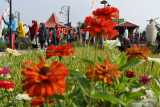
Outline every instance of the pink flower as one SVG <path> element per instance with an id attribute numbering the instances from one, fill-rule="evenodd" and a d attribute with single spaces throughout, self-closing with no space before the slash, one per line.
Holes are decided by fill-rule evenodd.
<path id="1" fill-rule="evenodd" d="M 147 75 L 141 75 L 140 78 L 139 82 L 144 84 L 145 85 L 150 85 L 152 81 L 152 79 L 147 77 L 149 76 Z"/>
<path id="2" fill-rule="evenodd" d="M 7 74 L 11 71 L 9 70 L 11 69 L 7 68 L 0 67 L 0 76 L 3 74 Z"/>

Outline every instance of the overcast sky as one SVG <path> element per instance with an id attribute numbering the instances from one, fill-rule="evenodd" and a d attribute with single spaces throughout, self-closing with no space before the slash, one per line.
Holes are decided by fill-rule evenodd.
<path id="1" fill-rule="evenodd" d="M 63 5 L 70 6 L 71 10 L 70 11 L 70 20 L 71 22 L 76 24 L 79 21 L 83 22 L 86 16 L 88 16 L 90 11 L 90 0 L 13 0 L 13 12 L 14 14 L 16 10 L 17 11 L 21 12 L 21 21 L 22 21 L 27 24 L 31 24 L 31 20 L 33 19 L 38 21 L 38 23 L 42 22 L 46 22 L 53 12 L 55 12 L 61 22 L 67 23 L 65 15 L 63 15 L 59 14 L 60 10 Z M 120 12 L 120 18 L 124 18 L 125 20 L 133 23 L 139 25 L 141 29 L 145 29 L 146 26 L 148 22 L 146 20 L 153 18 L 160 18 L 160 0 L 109 0 L 107 1 L 111 4 L 110 5 L 118 8 Z M 0 0 L 0 17 L 4 9 L 7 5 L 8 3 L 3 0 Z M 100 5 L 100 1 L 102 0 L 97 0 L 94 10 L 98 8 L 104 7 L 103 6 L 101 3 Z M 156 21 L 160 23 L 160 19 L 159 19 Z"/>

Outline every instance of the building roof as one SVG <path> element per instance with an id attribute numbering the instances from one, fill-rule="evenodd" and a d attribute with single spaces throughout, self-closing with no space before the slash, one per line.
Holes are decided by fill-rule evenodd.
<path id="1" fill-rule="evenodd" d="M 130 22 L 126 21 L 121 23 L 120 22 L 119 27 L 135 27 L 133 28 L 139 27 L 139 26 Z M 118 28 L 118 25 L 117 26 Z"/>
<path id="2" fill-rule="evenodd" d="M 61 24 L 58 18 L 55 13 L 52 13 L 52 14 L 45 24 L 45 27 L 53 28 L 54 27 L 57 25 L 59 26 L 57 27 L 67 27 L 65 25 Z"/>

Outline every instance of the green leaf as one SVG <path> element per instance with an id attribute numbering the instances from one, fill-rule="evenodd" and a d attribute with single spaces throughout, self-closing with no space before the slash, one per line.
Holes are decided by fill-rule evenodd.
<path id="1" fill-rule="evenodd" d="M 75 69 L 77 70 L 68 70 L 70 71 L 70 75 L 73 77 L 82 75 L 79 70 Z"/>
<path id="2" fill-rule="evenodd" d="M 80 88 L 76 90 L 69 94 L 69 98 L 71 98 L 78 95 L 81 91 L 81 89 Z"/>
<path id="3" fill-rule="evenodd" d="M 115 87 L 115 90 L 116 88 L 119 92 L 123 92 L 127 90 L 126 89 L 123 83 L 119 83 L 121 84 L 117 84 Z"/>
<path id="4" fill-rule="evenodd" d="M 101 62 L 104 62 L 105 58 L 101 57 L 98 56 L 98 60 Z"/>
<path id="5" fill-rule="evenodd" d="M 99 92 L 90 96 L 93 98 L 100 99 L 102 99 L 108 101 L 114 102 L 120 104 L 124 106 L 126 106 L 126 104 L 121 100 L 113 96 L 105 94 L 106 93 Z"/>
<path id="6" fill-rule="evenodd" d="M 60 101 L 55 98 L 54 97 L 54 101 L 56 105 L 56 107 L 62 107 L 62 105 Z"/>
<path id="7" fill-rule="evenodd" d="M 126 54 L 125 52 L 123 53 L 117 58 L 116 63 L 119 67 L 120 67 L 124 64 L 126 59 L 127 59 Z"/>
<path id="8" fill-rule="evenodd" d="M 138 92 L 134 92 L 129 94 L 129 98 L 142 96 L 145 96 L 145 94 Z"/>
<path id="9" fill-rule="evenodd" d="M 0 96 L 0 100 L 2 100 L 7 97 L 9 97 L 13 94 L 21 90 L 17 90 L 12 92 L 11 93 L 2 95 Z"/>
<path id="10" fill-rule="evenodd" d="M 11 67 L 13 65 L 11 64 L 13 63 L 9 62 L 2 67 Z"/>
<path id="11" fill-rule="evenodd" d="M 94 62 L 90 60 L 84 59 L 81 60 L 83 61 L 88 65 L 94 65 Z"/>
<path id="12" fill-rule="evenodd" d="M 89 83 L 85 78 L 81 77 L 76 77 L 75 79 L 77 80 L 79 85 L 81 89 L 85 95 L 89 95 L 90 88 L 90 84 Z"/>
<path id="13" fill-rule="evenodd" d="M 160 89 L 160 80 L 158 78 L 154 78 L 154 80 Z"/>
<path id="14" fill-rule="evenodd" d="M 141 58 L 135 58 L 131 60 L 124 65 L 119 68 L 120 71 L 125 71 L 131 69 L 129 68 L 133 68 L 136 67 L 140 65 L 144 62 L 146 61 L 139 59 Z"/>
<path id="15" fill-rule="evenodd" d="M 65 100 L 65 97 L 64 96 L 55 94 L 53 97 L 59 100 Z"/>

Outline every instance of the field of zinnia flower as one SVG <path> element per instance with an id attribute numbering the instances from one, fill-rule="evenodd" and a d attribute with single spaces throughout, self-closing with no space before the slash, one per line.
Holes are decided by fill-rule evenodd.
<path id="1" fill-rule="evenodd" d="M 95 56 L 94 52 L 95 48 L 92 46 L 90 47 L 74 47 L 75 54 L 71 55 L 71 57 L 67 57 L 63 56 L 60 60 L 58 56 L 53 56 L 49 59 L 45 59 L 46 57 L 46 51 L 37 51 L 39 52 L 34 51 L 30 53 L 25 53 L 19 56 L 10 55 L 6 54 L 6 55 L 0 58 L 1 66 L 5 67 L 5 68 L 9 67 L 10 71 L 8 74 L 1 74 L 1 80 L 3 78 L 14 83 L 14 89 L 12 85 L 10 88 L 1 87 L 0 105 L 7 106 L 13 106 L 18 107 L 24 106 L 29 107 L 32 103 L 32 106 L 37 105 L 42 105 L 47 106 L 46 100 L 41 97 L 36 95 L 36 93 L 43 95 L 43 92 L 38 92 L 41 91 L 46 90 L 44 97 L 47 93 L 47 98 L 52 100 L 48 100 L 48 106 L 52 107 L 56 106 L 65 107 L 86 107 L 89 102 L 89 94 L 91 85 L 91 81 L 92 73 L 89 73 L 94 70 L 93 60 Z M 160 87 L 159 74 L 160 74 L 159 63 L 153 62 L 142 62 L 138 59 L 134 59 L 127 63 L 127 56 L 116 48 L 112 50 L 106 48 L 103 50 L 98 49 L 97 53 L 95 80 L 92 88 L 92 92 L 91 99 L 92 97 L 91 107 L 104 106 L 131 106 L 137 103 L 142 103 L 146 104 L 145 99 L 154 99 L 158 105 L 158 99 Z M 53 72 L 59 71 L 63 74 L 55 74 L 55 76 L 64 76 L 66 79 L 66 81 L 62 81 L 59 83 L 55 83 L 61 79 L 56 79 L 56 77 L 51 77 L 51 78 L 55 84 L 53 83 L 54 94 L 51 96 L 48 95 L 50 90 L 51 89 L 46 87 L 47 83 L 45 83 L 41 86 L 38 86 L 30 92 L 26 91 L 32 86 L 28 85 L 25 89 L 21 88 L 27 83 L 22 83 L 26 77 L 22 72 L 27 71 L 24 66 L 26 61 L 30 61 L 36 64 L 41 68 L 39 56 L 41 56 L 45 63 L 43 70 L 44 72 L 48 72 L 47 69 L 53 62 L 61 60 L 62 65 L 57 66 Z M 32 68 L 39 69 L 35 67 L 31 68 L 28 68 L 28 74 L 26 72 L 25 75 L 31 76 L 28 81 L 31 81 L 31 83 L 38 84 L 39 78 L 46 78 L 44 77 L 36 77 L 37 74 L 33 74 Z M 148 56 L 156 58 L 160 56 L 160 55 L 153 55 L 151 54 Z M 32 93 L 35 96 L 29 97 L 28 94 Z M 31 75 L 35 75 L 33 78 L 38 80 L 33 80 Z M 0 82 L 0 85 L 3 86 L 3 82 Z M 118 70 L 119 65 L 119 72 L 115 72 Z M 108 66 L 110 68 L 104 68 Z M 46 73 L 40 73 L 44 75 Z M 40 98 L 35 100 L 34 98 Z M 32 72 L 29 72 L 30 69 Z M 106 72 L 106 74 L 102 72 Z M 66 74 L 64 73 L 69 72 Z M 57 86 L 62 85 L 64 86 Z M 106 61 L 103 60 L 106 59 Z"/>
<path id="2" fill-rule="evenodd" d="M 48 47 L 46 51 L 33 51 L 29 53 L 19 54 L 15 50 L 7 49 L 8 53 L 4 56 L 0 58 L 0 89 L 0 106 L 9 107 L 9 106 L 20 107 L 24 106 L 27 107 L 33 106 L 48 107 L 127 107 L 145 107 L 159 107 L 160 105 L 159 95 L 160 85 L 160 78 L 159 80 L 160 71 L 159 66 L 160 62 L 159 55 L 152 55 L 151 52 L 153 48 L 148 49 L 147 45 L 141 46 L 141 44 L 136 45 L 132 44 L 132 47 L 126 48 L 126 52 L 121 52 L 115 47 L 119 45 L 119 41 L 115 40 L 106 40 L 104 44 L 104 50 L 99 50 L 98 40 L 103 36 L 110 39 L 114 38 L 117 33 L 114 29 L 115 23 L 111 18 L 118 18 L 119 10 L 113 7 L 107 7 L 93 11 L 93 16 L 86 17 L 85 23 L 87 26 L 83 31 L 89 31 L 96 40 L 96 44 L 90 47 L 76 46 L 76 42 L 71 45 L 69 44 L 60 45 L 56 47 L 52 45 Z"/>

